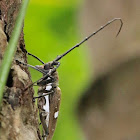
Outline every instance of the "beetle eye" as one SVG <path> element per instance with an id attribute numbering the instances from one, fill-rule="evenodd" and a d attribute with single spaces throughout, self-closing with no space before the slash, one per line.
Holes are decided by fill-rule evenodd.
<path id="1" fill-rule="evenodd" d="M 50 69 L 50 65 L 49 64 L 45 64 L 44 67 L 45 70 L 49 70 Z"/>

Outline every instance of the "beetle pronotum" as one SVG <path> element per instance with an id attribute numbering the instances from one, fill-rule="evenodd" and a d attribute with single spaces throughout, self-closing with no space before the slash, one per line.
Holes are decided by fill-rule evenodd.
<path id="1" fill-rule="evenodd" d="M 121 19 L 119 18 L 115 18 L 110 21 L 108 21 L 105 25 L 101 26 L 98 30 L 94 32 L 79 43 L 74 46 L 70 49 L 61 55 L 57 56 L 53 61 L 46 63 L 45 63 L 40 59 L 34 55 L 26 51 L 27 54 L 30 55 L 40 61 L 43 65 L 38 66 L 33 66 L 16 60 L 16 62 L 25 66 L 30 67 L 42 73 L 43 75 L 44 76 L 40 79 L 34 82 L 30 85 L 27 87 L 26 87 L 24 91 L 26 90 L 35 84 L 36 84 L 39 86 L 38 95 L 39 95 L 38 97 L 34 97 L 34 99 L 38 98 L 38 104 L 39 112 L 41 123 L 43 127 L 43 139 L 46 140 L 51 140 L 56 126 L 57 117 L 58 117 L 60 103 L 61 93 L 60 89 L 58 86 L 58 75 L 56 69 L 60 66 L 60 62 L 58 62 L 58 61 L 74 49 L 78 47 L 90 38 L 96 34 L 114 21 L 119 20 L 121 24 L 118 32 L 117 35 L 120 33 L 123 23 Z"/>

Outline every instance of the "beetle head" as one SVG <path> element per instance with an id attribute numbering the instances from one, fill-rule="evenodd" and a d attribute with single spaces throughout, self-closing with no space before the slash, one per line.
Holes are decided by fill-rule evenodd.
<path id="1" fill-rule="evenodd" d="M 44 64 L 44 69 L 47 70 L 53 69 L 54 67 L 52 64 L 52 62 L 49 62 Z"/>

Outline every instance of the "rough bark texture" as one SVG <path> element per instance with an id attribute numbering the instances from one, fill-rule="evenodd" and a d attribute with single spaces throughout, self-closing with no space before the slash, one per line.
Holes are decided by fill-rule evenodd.
<path id="1" fill-rule="evenodd" d="M 104 1 L 100 0 L 86 0 L 84 6 L 83 13 L 81 17 L 84 29 L 87 34 L 97 28 L 108 20 L 109 20 L 115 17 L 121 17 L 124 23 L 123 29 L 117 39 L 115 35 L 119 26 L 119 22 L 114 23 L 90 40 L 88 42 L 90 46 L 91 58 L 91 68 L 93 71 L 92 75 L 94 80 L 89 86 L 88 90 L 84 92 L 83 96 L 80 101 L 78 110 L 79 112 L 79 120 L 87 139 L 90 140 L 136 140 L 140 139 L 140 12 L 139 14 L 140 6 L 140 0 L 128 0 L 124 1 L 120 0 L 108 0 Z"/>
<path id="2" fill-rule="evenodd" d="M 33 101 L 32 102 L 34 92 L 32 88 L 29 89 L 25 92 L 21 91 L 28 85 L 31 84 L 30 75 L 28 69 L 22 66 L 17 65 L 14 60 L 13 62 L 10 71 L 5 90 L 4 95 L 2 106 L 0 109 L 0 140 L 36 140 L 40 139 L 40 135 L 38 127 L 39 127 L 38 121 L 37 110 L 36 106 Z M 0 64 L 2 59 L 7 45 L 14 27 L 16 18 L 18 14 L 19 8 L 21 4 L 21 0 L 0 0 Z M 23 51 L 25 47 L 24 40 L 23 36 L 24 36 L 23 32 L 22 30 L 18 44 L 17 53 L 16 51 L 15 59 L 17 59 L 24 62 L 27 62 L 26 54 Z"/>

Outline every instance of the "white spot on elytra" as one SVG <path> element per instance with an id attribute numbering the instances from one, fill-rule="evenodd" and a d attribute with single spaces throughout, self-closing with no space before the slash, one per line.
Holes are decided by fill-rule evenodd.
<path id="1" fill-rule="evenodd" d="M 51 87 L 53 86 L 49 85 L 47 87 L 46 85 L 46 90 L 49 91 L 53 88 Z"/>
<path id="2" fill-rule="evenodd" d="M 47 80 L 50 80 L 52 78 L 48 77 Z"/>
<path id="3" fill-rule="evenodd" d="M 58 111 L 54 113 L 54 118 L 57 118 L 59 113 L 59 111 Z"/>
<path id="4" fill-rule="evenodd" d="M 43 107 L 43 108 L 47 114 L 46 121 L 47 128 L 49 125 L 49 95 L 46 95 L 45 98 L 46 103 Z M 43 95 L 45 94 L 44 92 Z"/>

